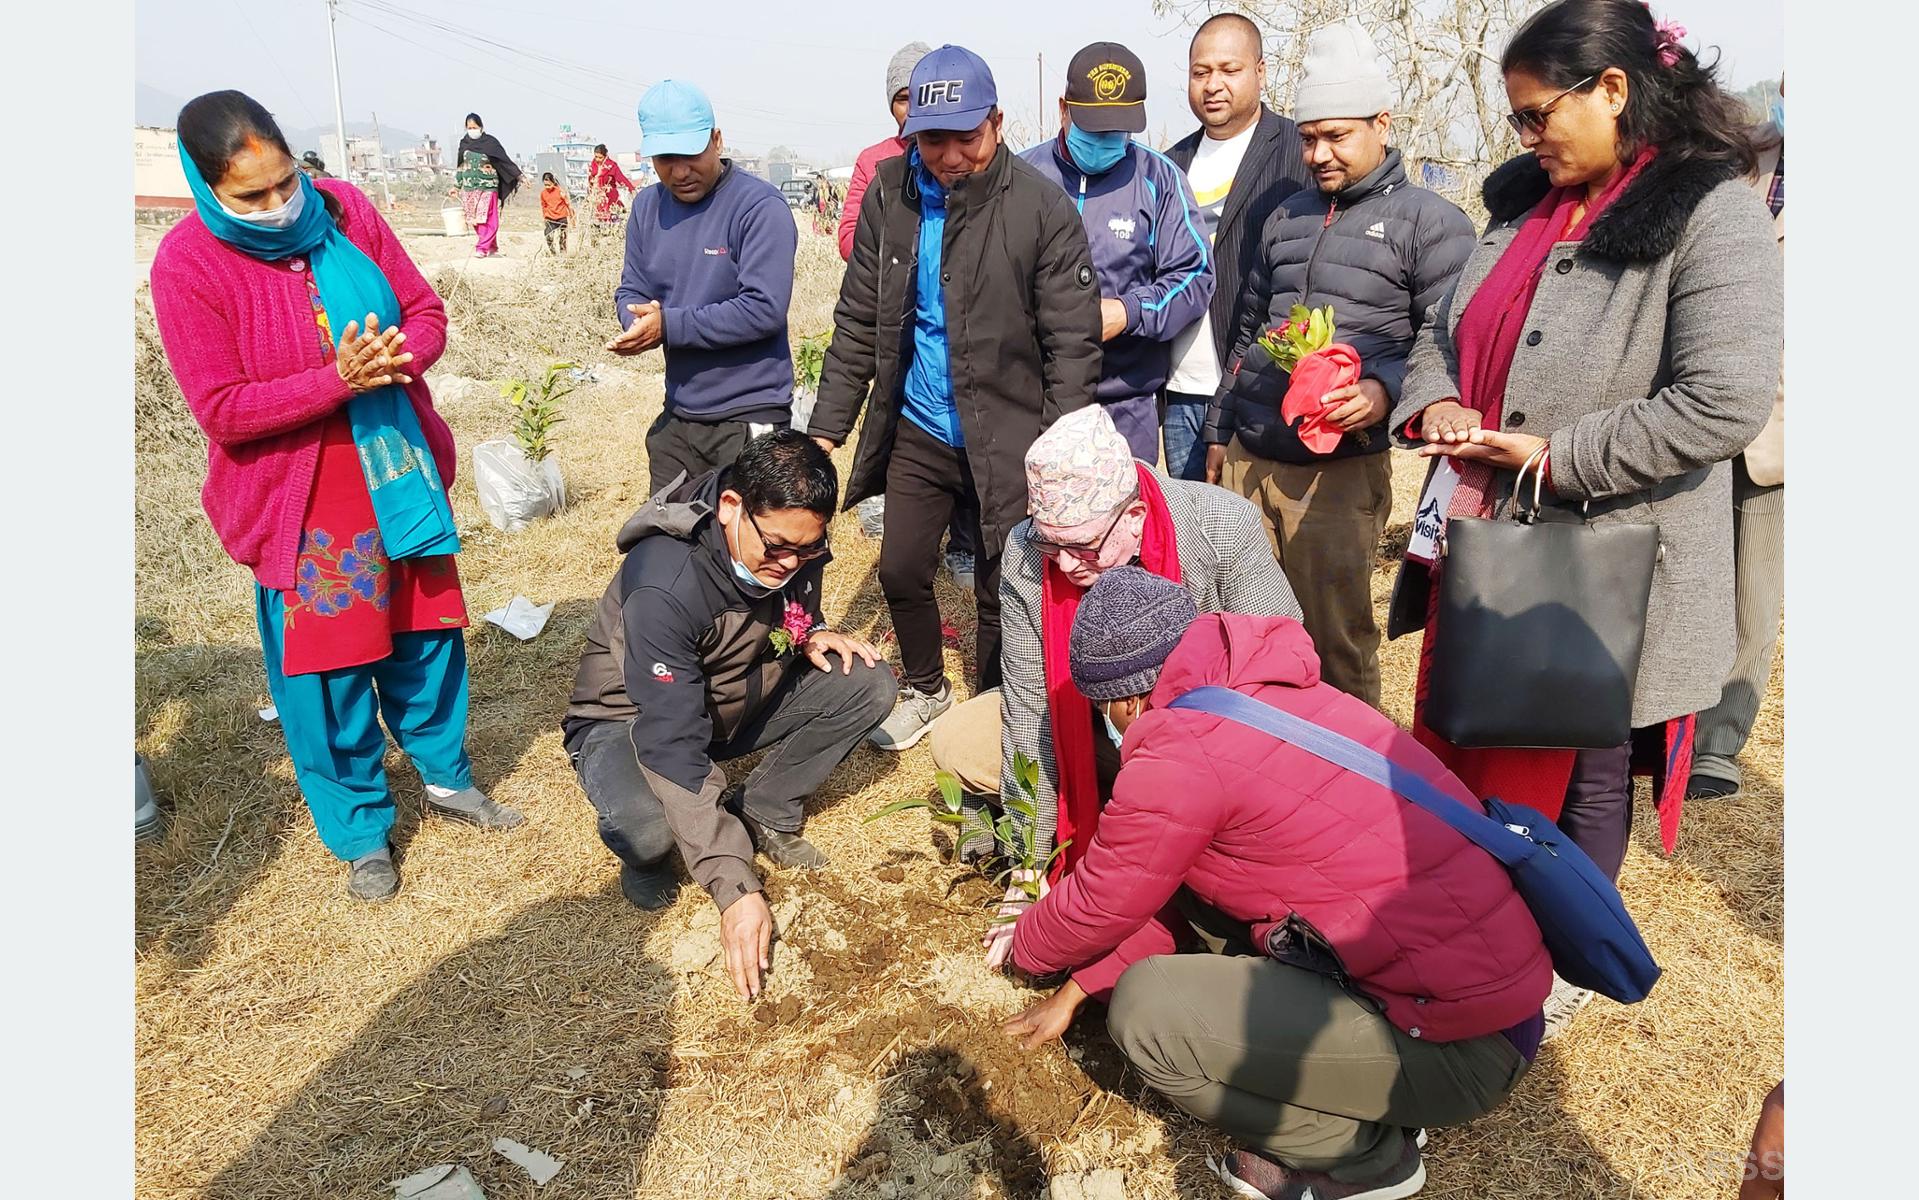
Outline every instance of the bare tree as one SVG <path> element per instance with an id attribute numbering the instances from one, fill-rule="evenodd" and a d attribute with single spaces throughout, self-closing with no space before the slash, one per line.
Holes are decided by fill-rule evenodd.
<path id="1" fill-rule="evenodd" d="M 1175 15 L 1194 27 L 1216 13 L 1237 11 L 1262 28 L 1268 65 L 1267 101 L 1277 112 L 1290 113 L 1308 40 L 1314 31 L 1356 15 L 1372 35 L 1400 93 L 1394 111 L 1394 142 L 1402 151 L 1410 174 L 1478 213 L 1478 182 L 1491 167 L 1520 150 L 1503 119 L 1507 108 L 1497 55 L 1515 25 L 1544 0 L 1154 0 L 1156 14 Z"/>

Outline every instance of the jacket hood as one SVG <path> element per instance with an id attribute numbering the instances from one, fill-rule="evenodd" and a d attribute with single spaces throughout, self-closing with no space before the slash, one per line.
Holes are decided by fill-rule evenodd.
<path id="1" fill-rule="evenodd" d="M 617 548 L 623 553 L 629 552 L 644 538 L 660 534 L 692 542 L 702 522 L 716 511 L 719 483 L 718 472 L 711 472 L 690 481 L 683 470 L 674 480 L 640 507 L 623 525 L 616 538 Z"/>
<path id="2" fill-rule="evenodd" d="M 1579 248 L 1579 253 L 1617 262 L 1654 262 L 1674 251 L 1695 209 L 1714 188 L 1741 175 L 1735 164 L 1719 160 L 1673 159 L 1657 155 L 1593 224 Z M 1508 222 L 1531 211 L 1552 188 L 1547 175 L 1529 151 L 1496 168 L 1484 182 L 1481 195 L 1494 222 Z"/>
<path id="3" fill-rule="evenodd" d="M 1301 624 L 1292 618 L 1223 613 L 1200 614 L 1168 658 L 1152 694 L 1153 707 L 1162 708 L 1181 695 L 1203 685 L 1224 686 L 1238 690 L 1261 684 L 1305 689 L 1320 682 L 1320 663 L 1312 642 Z"/>

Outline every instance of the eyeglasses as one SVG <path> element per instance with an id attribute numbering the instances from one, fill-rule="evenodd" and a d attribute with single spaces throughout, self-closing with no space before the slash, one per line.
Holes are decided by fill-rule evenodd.
<path id="1" fill-rule="evenodd" d="M 1063 554 L 1088 562 L 1096 562 L 1122 517 L 1138 496 L 1137 491 L 1119 505 L 1105 531 L 1096 543 L 1090 546 L 1077 546 L 1061 544 L 1036 533 L 1029 535 L 1028 544 L 1043 556 L 1048 558 Z"/>
<path id="2" fill-rule="evenodd" d="M 1508 113 L 1505 119 L 1515 132 L 1522 135 L 1526 133 L 1543 134 L 1546 128 L 1548 119 L 1557 103 L 1566 96 L 1592 83 L 1599 76 L 1593 75 L 1583 79 L 1555 96 L 1544 104 Z"/>
<path id="3" fill-rule="evenodd" d="M 802 563 L 822 557 L 830 550 L 830 535 L 823 536 L 816 542 L 797 546 L 771 541 L 758 524 L 751 511 L 742 505 L 742 510 L 762 543 L 764 554 L 770 558 L 790 558 Z"/>

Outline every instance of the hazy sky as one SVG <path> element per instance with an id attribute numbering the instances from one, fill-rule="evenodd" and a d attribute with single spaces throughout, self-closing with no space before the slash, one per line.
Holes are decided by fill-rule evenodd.
<path id="1" fill-rule="evenodd" d="M 565 122 L 620 151 L 639 148 L 634 108 L 647 83 L 671 76 L 690 80 L 708 91 L 730 147 L 755 154 L 783 142 L 819 164 L 849 163 L 857 150 L 891 131 L 884 93 L 884 63 L 906 41 L 958 42 L 988 58 L 1009 118 L 1032 130 L 1041 92 L 1037 54 L 1045 54 L 1045 100 L 1049 124 L 1072 51 L 1098 38 L 1124 42 L 1140 56 L 1149 75 L 1149 135 L 1183 133 L 1195 125 L 1184 100 L 1183 72 L 1189 29 L 1177 16 L 1155 17 L 1151 0 L 982 0 L 952 5 L 868 0 L 811 4 L 785 0 L 622 0 L 341 0 L 338 33 L 344 108 L 350 122 L 377 112 L 383 125 L 457 139 L 467 110 L 478 111 L 512 154 L 526 157 L 545 147 Z M 324 0 L 140 0 L 136 10 L 136 80 L 182 99 L 228 86 L 261 99 L 289 129 L 333 124 Z M 1783 0 L 1672 0 L 1656 9 L 1690 28 L 1689 44 L 1719 44 L 1735 88 L 1779 74 L 1783 60 Z"/>

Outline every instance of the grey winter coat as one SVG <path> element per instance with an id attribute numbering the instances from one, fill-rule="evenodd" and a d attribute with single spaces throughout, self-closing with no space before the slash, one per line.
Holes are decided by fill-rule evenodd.
<path id="1" fill-rule="evenodd" d="M 1549 438 L 1552 485 L 1561 504 L 1587 503 L 1593 521 L 1649 523 L 1659 527 L 1662 552 L 1655 573 L 1632 715 L 1634 727 L 1647 727 L 1715 705 L 1734 658 L 1731 460 L 1760 432 L 1772 408 L 1783 341 L 1783 281 L 1770 215 L 1751 187 L 1728 167 L 1655 159 L 1594 224 L 1583 242 L 1555 245 L 1544 269 L 1508 378 L 1503 428 Z M 1441 300 L 1416 345 L 1391 425 L 1396 438 L 1429 405 L 1459 396 L 1459 363 L 1453 333 L 1460 315 L 1549 185 L 1531 154 L 1496 169 L 1483 189 L 1491 222 L 1451 292 Z M 1509 495 L 1512 474 L 1499 472 L 1494 494 Z"/>
<path id="2" fill-rule="evenodd" d="M 1249 501 L 1214 485 L 1170 478 L 1155 469 L 1174 527 L 1182 582 L 1200 611 L 1301 618 L 1300 604 L 1273 553 L 1259 513 Z M 1028 544 L 1032 523 L 1030 517 L 1014 527 L 1006 546 L 1000 592 L 1002 609 L 1002 799 L 1020 795 L 1014 767 L 1016 753 L 1038 762 L 1037 844 L 1041 858 L 1053 850 L 1058 812 L 1057 779 L 1049 704 L 1046 693 L 1042 624 L 1043 557 Z M 1106 737 L 1095 721 L 1094 738 Z"/>
<path id="3" fill-rule="evenodd" d="M 1299 465 L 1387 450 L 1385 423 L 1347 435 L 1326 455 L 1310 451 L 1277 413 L 1289 378 L 1254 341 L 1263 331 L 1285 322 L 1293 306 L 1333 307 L 1337 341 L 1352 346 L 1361 359 L 1361 376 L 1379 381 L 1392 402 L 1398 402 L 1412 344 L 1433 305 L 1451 285 L 1476 245 L 1472 221 L 1448 199 L 1408 182 L 1399 149 L 1390 149 L 1380 166 L 1348 188 L 1329 197 L 1314 187 L 1294 193 L 1268 218 L 1242 303 L 1222 386 L 1211 408 L 1204 437 L 1208 444 L 1224 444 L 1236 436 L 1244 450 L 1266 459 Z"/>

